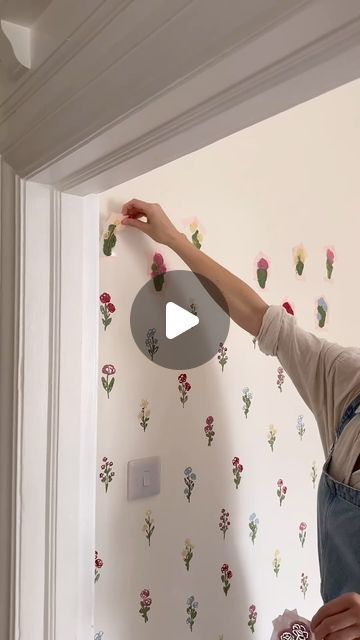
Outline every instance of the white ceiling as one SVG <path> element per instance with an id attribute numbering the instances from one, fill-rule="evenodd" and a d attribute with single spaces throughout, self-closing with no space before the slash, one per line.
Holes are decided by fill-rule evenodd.
<path id="1" fill-rule="evenodd" d="M 101 163 L 105 171 L 121 162 L 127 167 L 123 174 L 126 179 L 137 173 L 137 166 L 145 167 L 139 160 L 140 151 L 151 150 L 149 163 L 153 166 L 173 157 L 169 151 L 163 156 L 158 149 L 159 141 L 166 139 L 174 153 L 183 153 L 248 125 L 257 120 L 358 76 L 359 58 L 355 64 L 344 54 L 360 44 L 360 0 L 197 0 L 67 0 L 0 0 L 0 18 L 18 20 L 29 27 L 31 42 L 31 69 L 26 69 L 19 64 L 5 35 L 0 41 L 0 152 L 21 176 L 33 177 L 71 188 L 78 180 L 78 174 L 89 178 Z M 284 81 L 309 74 L 312 68 L 311 81 L 300 90 L 298 84 L 280 99 L 276 87 L 283 90 Z M 205 134 L 204 123 L 220 113 L 224 122 L 219 130 L 213 122 L 210 132 Z M 193 136 L 185 145 L 185 131 L 191 130 L 195 125 L 203 127 L 201 137 Z M 344 56 L 333 70 L 320 66 L 330 60 L 337 60 Z M 263 108 L 255 107 L 250 101 L 264 94 Z M 270 88 L 275 90 L 274 97 L 266 97 Z"/>
<path id="2" fill-rule="evenodd" d="M 0 0 L 0 18 L 12 22 L 25 26 L 29 26 L 42 14 L 46 7 L 50 4 L 51 0 Z"/>

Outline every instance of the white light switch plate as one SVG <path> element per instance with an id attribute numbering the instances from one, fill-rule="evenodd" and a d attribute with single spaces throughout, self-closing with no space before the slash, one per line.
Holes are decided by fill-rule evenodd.
<path id="1" fill-rule="evenodd" d="M 141 459 L 133 460 L 128 462 L 127 477 L 127 490 L 128 500 L 133 500 L 141 498 L 146 498 L 160 493 L 160 476 L 161 466 L 159 457 L 150 457 Z"/>

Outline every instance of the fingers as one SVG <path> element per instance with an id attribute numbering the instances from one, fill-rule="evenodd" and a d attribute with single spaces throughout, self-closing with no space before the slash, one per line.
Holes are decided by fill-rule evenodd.
<path id="1" fill-rule="evenodd" d="M 352 602 L 349 601 L 350 594 L 345 594 L 325 604 L 321 607 L 313 618 L 311 622 L 311 627 L 313 631 L 317 626 L 319 626 L 324 619 L 328 617 L 347 610 L 351 606 Z"/>
<path id="2" fill-rule="evenodd" d="M 337 632 L 324 636 L 325 640 L 358 640 L 360 637 L 359 632 L 360 634 L 360 628 L 357 624 L 356 626 L 352 626 Z"/>
<path id="3" fill-rule="evenodd" d="M 151 213 L 152 204 L 138 199 L 133 199 L 123 205 L 122 212 L 124 216 L 135 214 L 139 215 L 140 214 L 147 216 Z"/>
<path id="4" fill-rule="evenodd" d="M 349 610 L 325 618 L 322 622 L 313 629 L 315 640 L 323 640 L 323 638 L 330 639 L 334 638 L 337 640 L 352 640 L 358 638 L 357 634 L 351 636 L 351 630 L 355 629 L 352 625 L 359 623 L 354 611 L 350 609 Z"/>
<path id="5" fill-rule="evenodd" d="M 148 223 L 144 222 L 132 217 L 125 217 L 121 222 L 123 225 L 135 228 L 144 232 L 147 233 Z"/>

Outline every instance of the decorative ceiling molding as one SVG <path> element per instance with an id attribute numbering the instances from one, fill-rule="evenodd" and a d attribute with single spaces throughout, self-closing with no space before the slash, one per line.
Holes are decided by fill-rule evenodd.
<path id="1" fill-rule="evenodd" d="M 48 60 L 26 83 L 27 96 L 20 91 L 5 103 L 5 120 L 0 121 L 0 151 L 21 176 L 52 184 L 64 190 L 80 194 L 101 190 L 167 162 L 267 117 L 351 80 L 359 77 L 360 7 L 358 0 L 293 1 L 289 11 L 289 2 L 272 0 L 273 13 L 269 12 L 269 1 L 259 0 L 251 5 L 252 10 L 262 3 L 266 10 L 253 15 L 246 29 L 240 19 L 238 0 L 226 0 L 234 9 L 234 14 L 224 14 L 224 8 L 216 6 L 212 15 L 206 15 L 206 0 L 173 0 L 171 6 L 164 0 L 153 0 L 146 13 L 140 0 L 124 1 L 118 14 L 89 39 L 90 25 L 86 25 L 87 41 L 81 36 L 76 42 L 77 52 L 71 59 L 66 56 L 52 78 L 45 80 L 52 61 Z M 201 31 L 195 28 L 186 33 L 186 24 L 202 25 Z M 108 0 L 104 4 L 114 12 L 114 4 Z M 216 25 L 217 39 L 211 38 Z M 44 84 L 39 81 L 43 72 Z"/>

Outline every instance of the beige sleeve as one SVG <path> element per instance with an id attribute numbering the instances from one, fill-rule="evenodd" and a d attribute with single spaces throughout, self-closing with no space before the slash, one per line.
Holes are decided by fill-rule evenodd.
<path id="1" fill-rule="evenodd" d="M 260 350 L 267 355 L 277 356 L 282 366 L 293 382 L 304 401 L 313 413 L 318 424 L 321 438 L 325 453 L 328 452 L 334 439 L 336 429 L 347 406 L 360 390 L 360 350 L 343 347 L 320 338 L 298 327 L 295 318 L 287 313 L 282 306 L 270 306 L 264 316 L 260 332 L 257 338 Z"/>

